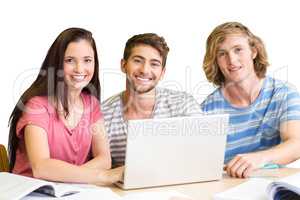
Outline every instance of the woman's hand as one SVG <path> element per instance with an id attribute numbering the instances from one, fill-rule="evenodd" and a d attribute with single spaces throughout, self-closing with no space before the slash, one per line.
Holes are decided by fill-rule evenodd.
<path id="1" fill-rule="evenodd" d="M 124 166 L 120 166 L 122 167 L 119 167 L 107 170 L 101 170 L 100 174 L 99 172 L 99 178 L 98 176 L 99 181 L 98 181 L 92 184 L 94 184 L 100 186 L 106 185 L 110 185 L 119 181 L 123 180 L 124 168 Z"/>

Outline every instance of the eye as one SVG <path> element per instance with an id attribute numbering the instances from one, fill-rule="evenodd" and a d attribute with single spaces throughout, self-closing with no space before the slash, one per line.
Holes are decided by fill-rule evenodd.
<path id="1" fill-rule="evenodd" d="M 242 48 L 238 47 L 234 49 L 235 53 L 238 53 L 242 51 Z"/>
<path id="2" fill-rule="evenodd" d="M 134 60 L 133 58 L 133 62 L 138 64 L 142 62 L 142 60 L 140 59 L 135 58 Z"/>
<path id="3" fill-rule="evenodd" d="M 155 62 L 151 63 L 151 66 L 154 67 L 160 67 L 161 65 L 161 64 L 157 62 Z"/>
<path id="4" fill-rule="evenodd" d="M 67 58 L 63 61 L 65 61 L 65 63 L 72 63 L 74 61 L 73 58 Z"/>
<path id="5" fill-rule="evenodd" d="M 91 58 L 87 58 L 83 61 L 86 63 L 91 63 L 93 60 Z"/>
<path id="6" fill-rule="evenodd" d="M 225 52 L 221 51 L 223 52 L 218 52 L 217 57 L 221 58 L 222 57 L 226 55 Z"/>

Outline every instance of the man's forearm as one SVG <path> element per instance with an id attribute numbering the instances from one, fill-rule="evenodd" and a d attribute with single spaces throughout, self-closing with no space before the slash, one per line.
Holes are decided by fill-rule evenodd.
<path id="1" fill-rule="evenodd" d="M 261 152 L 265 159 L 268 163 L 282 164 L 282 165 L 291 163 L 292 162 L 300 158 L 300 140 L 298 139 L 288 139 L 282 143 L 272 148 Z"/>

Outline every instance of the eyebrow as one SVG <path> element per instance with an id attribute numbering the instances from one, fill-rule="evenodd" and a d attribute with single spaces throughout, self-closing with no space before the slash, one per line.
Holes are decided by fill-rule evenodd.
<path id="1" fill-rule="evenodd" d="M 144 60 L 146 59 L 142 56 L 138 55 L 135 55 L 131 58 L 139 58 L 143 60 Z M 161 61 L 157 59 L 150 59 L 150 61 L 155 62 L 159 62 L 157 63 L 161 64 Z"/>
<path id="2" fill-rule="evenodd" d="M 155 59 L 151 59 L 151 61 L 155 62 L 159 62 L 157 63 L 162 64 L 160 60 Z"/>
<path id="3" fill-rule="evenodd" d="M 73 56 L 66 56 L 63 58 L 76 58 Z M 83 58 L 94 58 L 91 56 L 83 56 Z"/>
<path id="4" fill-rule="evenodd" d="M 141 56 L 137 55 L 135 55 L 131 58 L 137 58 L 145 60 L 145 58 Z"/>
<path id="5" fill-rule="evenodd" d="M 235 45 L 229 49 L 233 49 L 238 47 L 242 47 L 242 45 L 238 44 L 236 45 Z M 224 49 L 220 48 L 220 50 L 219 48 L 217 52 L 222 51 L 227 51 Z"/>

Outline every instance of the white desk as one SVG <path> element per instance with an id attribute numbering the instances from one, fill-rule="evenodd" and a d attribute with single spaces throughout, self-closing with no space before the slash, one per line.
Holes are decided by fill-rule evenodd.
<path id="1" fill-rule="evenodd" d="M 129 194 L 135 192 L 140 192 L 159 191 L 174 190 L 187 195 L 191 197 L 195 200 L 207 200 L 212 199 L 213 194 L 224 191 L 243 182 L 248 179 L 243 179 L 231 178 L 224 174 L 223 179 L 219 181 L 206 182 L 180 185 L 151 188 L 146 189 L 128 190 L 122 190 L 115 187 L 110 187 L 113 191 L 122 196 L 122 195 Z M 257 177 L 265 176 L 265 178 L 269 178 L 273 180 L 290 175 L 295 173 L 300 172 L 300 169 L 286 168 L 280 169 L 267 169 L 258 171 L 253 175 Z"/>

